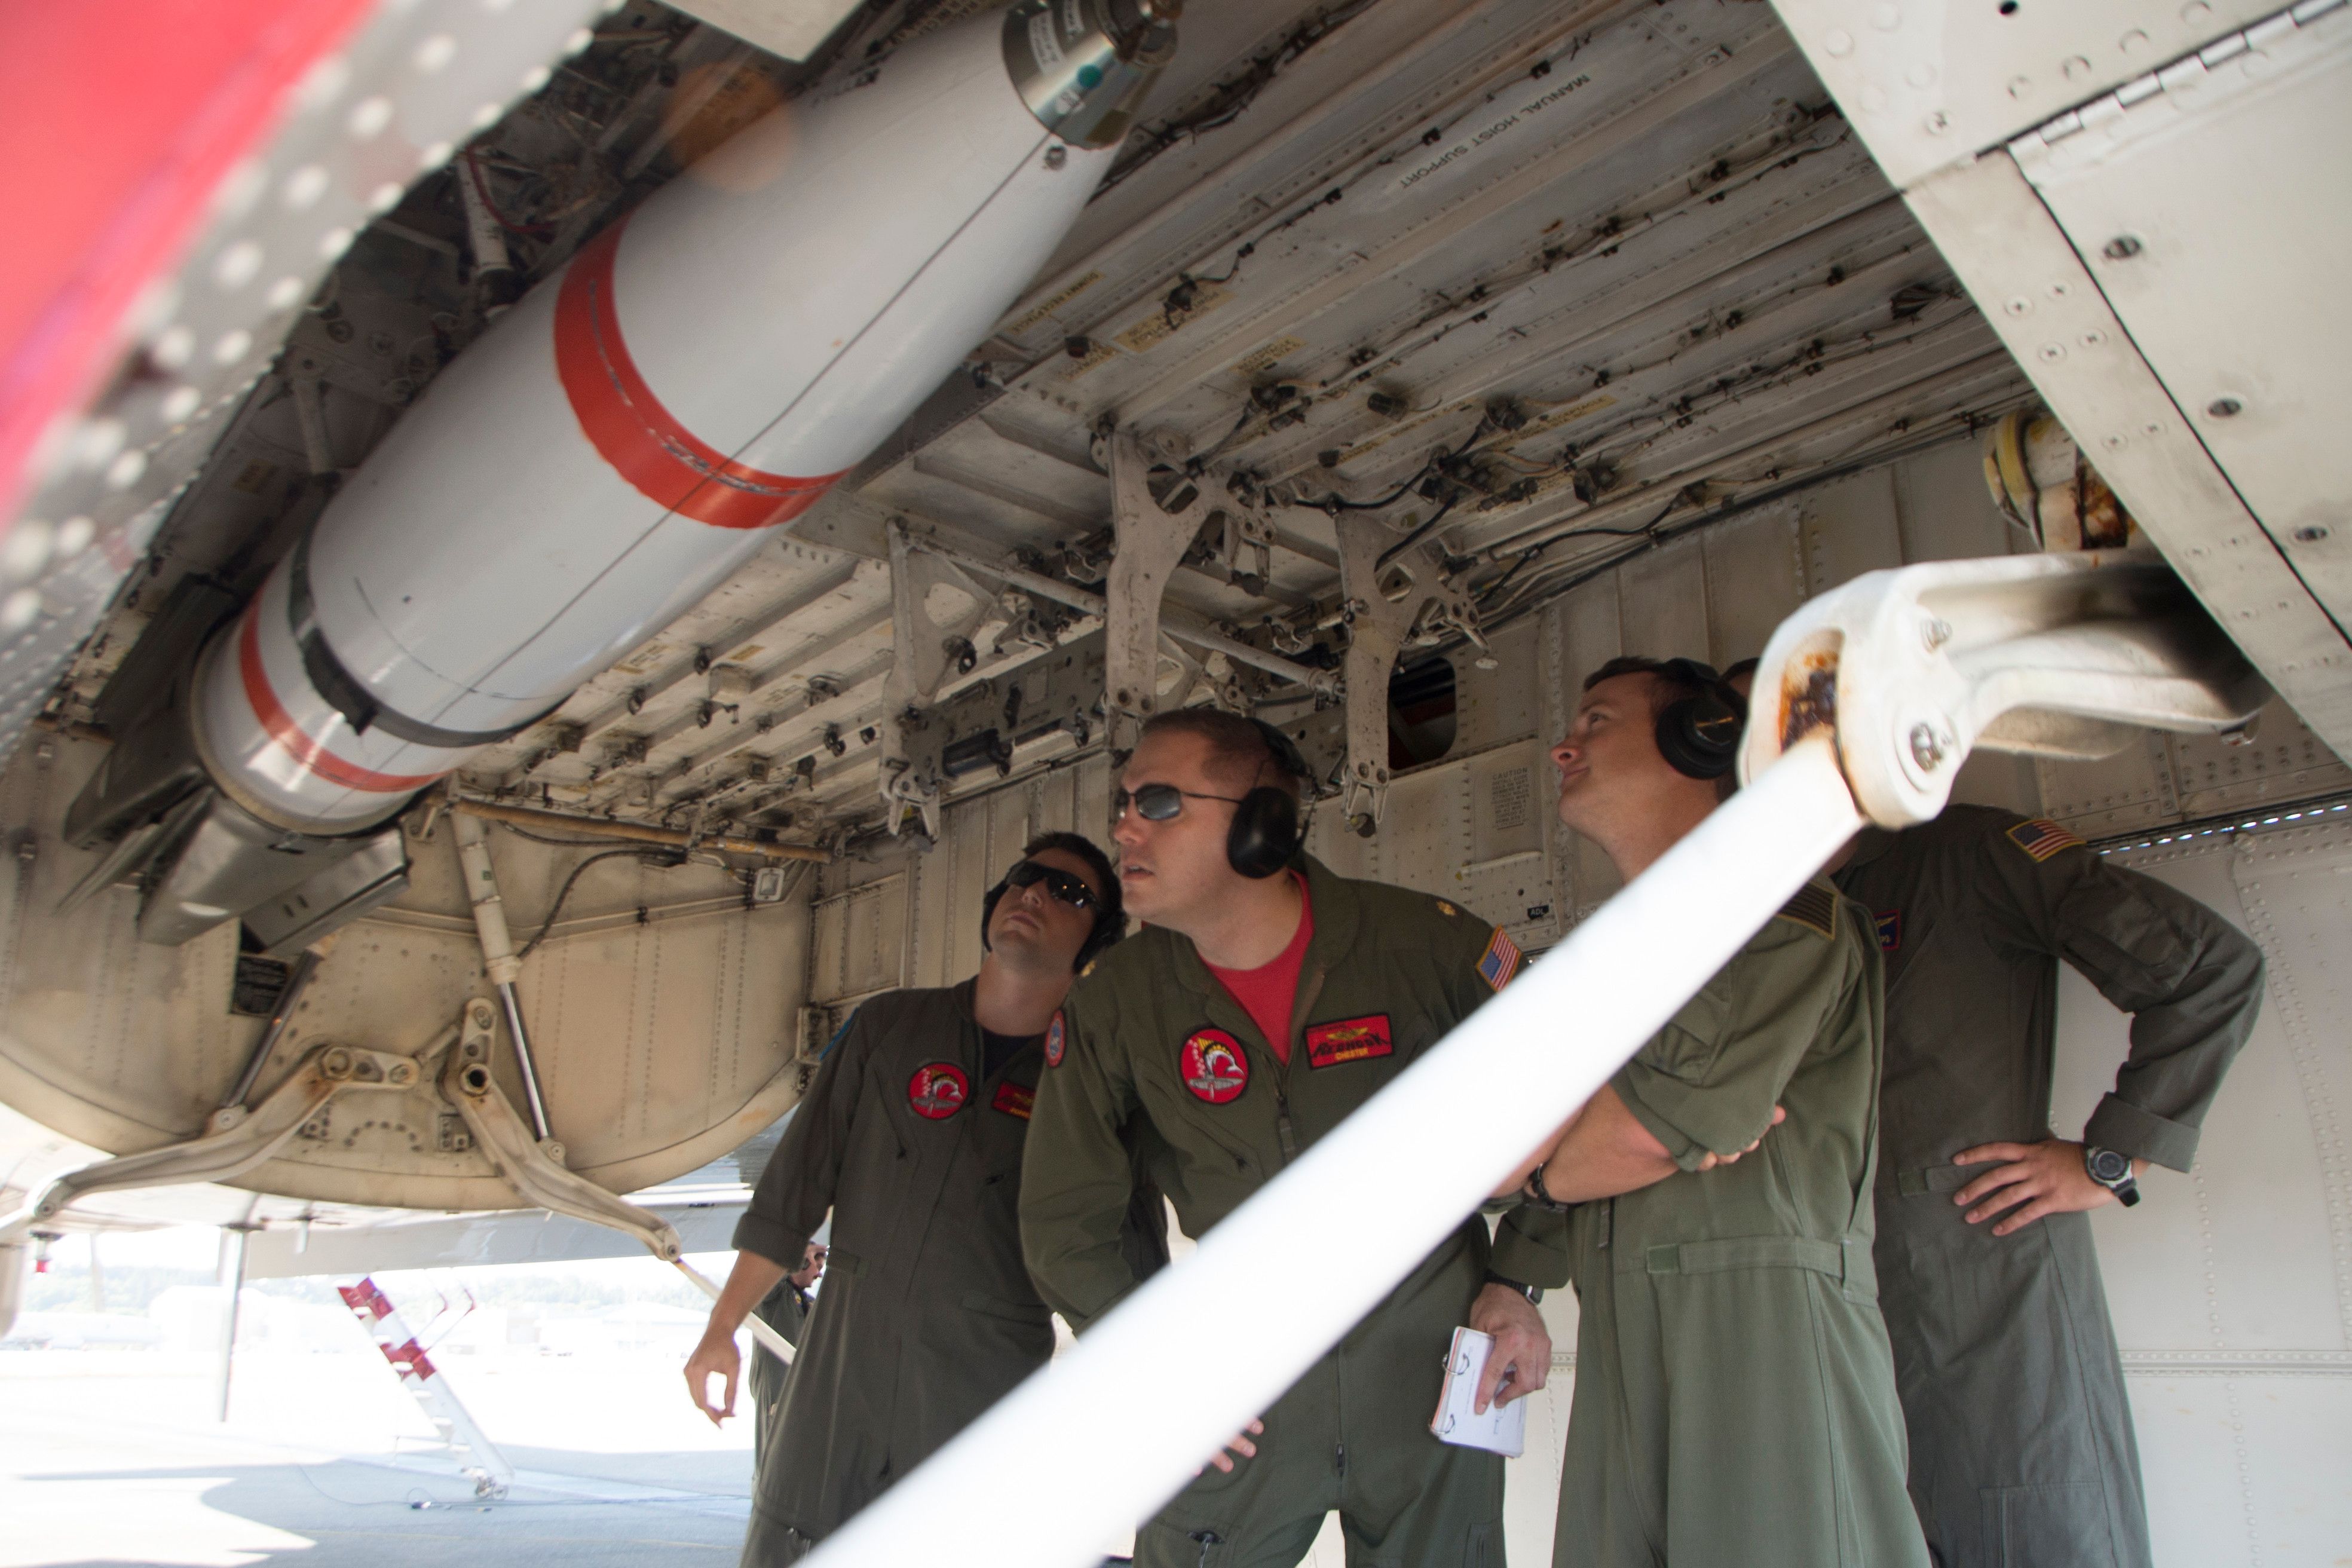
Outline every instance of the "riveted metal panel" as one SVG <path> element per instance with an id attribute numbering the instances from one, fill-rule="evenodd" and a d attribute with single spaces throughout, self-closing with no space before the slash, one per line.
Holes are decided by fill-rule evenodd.
<path id="1" fill-rule="evenodd" d="M 2277 9 L 2274 0 L 2198 0 L 2187 5 L 2150 5 L 2142 0 L 2064 0 L 2064 4 L 1996 4 L 1986 0 L 1777 0 L 1774 6 L 1892 180 L 1906 185 L 1937 167 L 1992 145 Z"/>
<path id="2" fill-rule="evenodd" d="M 1618 570 L 1622 632 L 1624 652 L 1653 658 L 1707 658 L 1710 642 L 1705 561 L 1698 539 L 1690 539 L 1659 549 Z"/>
<path id="3" fill-rule="evenodd" d="M 1705 562 L 1709 632 L 1706 656 L 1718 668 L 1760 654 L 1773 629 L 1802 602 L 1805 593 L 1798 511 L 1792 503 L 1763 508 L 1700 534 Z"/>
<path id="4" fill-rule="evenodd" d="M 2352 968 L 2352 828 L 2336 820 L 2320 827 L 2272 829 L 2115 854 L 2114 861 L 2170 884 L 2243 927 L 2263 950 L 2268 968 L 2263 1011 L 2205 1121 L 2195 1168 L 2187 1174 L 2155 1169 L 2142 1178 L 2147 1202 L 2095 1211 L 2090 1218 L 2129 1386 L 2159 1561 L 2324 1564 L 2352 1532 L 2352 1503 L 2342 1485 L 2352 1419 L 2352 1159 L 2346 1154 L 2347 1081 L 2339 1026 Z M 2128 1047 L 2128 1021 L 2071 969 L 2062 970 L 2053 1122 L 2059 1136 L 2073 1135 L 2108 1089 Z"/>
<path id="5" fill-rule="evenodd" d="M 1896 568 L 1906 563 L 1898 528 L 1895 482 L 1892 468 L 1874 468 L 1809 491 L 1801 498 L 1801 532 L 1807 597 L 1823 592 L 1866 572 Z"/>

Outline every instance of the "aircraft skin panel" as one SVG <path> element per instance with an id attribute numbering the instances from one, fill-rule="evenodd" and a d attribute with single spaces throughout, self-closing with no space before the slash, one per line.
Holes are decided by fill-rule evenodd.
<path id="1" fill-rule="evenodd" d="M 752 907 L 738 874 L 705 865 L 656 870 L 625 854 L 587 869 L 546 942 L 525 962 L 520 986 L 555 1129 L 572 1169 L 620 1192 L 648 1186 L 704 1164 L 770 1125 L 798 1096 L 792 1021 L 806 988 L 808 912 L 800 898 Z M 137 941 L 135 891 L 108 887 L 61 916 L 55 907 L 100 857 L 58 838 L 64 806 L 107 749 L 92 741 L 43 733 L 25 743 L 0 783 L 0 811 L 30 853 L 1 858 L 0 1096 L 48 1128 L 111 1153 L 132 1152 L 196 1135 L 245 1063 L 264 1023 L 229 1008 L 239 952 L 233 921 L 176 949 Z M 409 891 L 342 931 L 256 1086 L 257 1103 L 321 1043 L 417 1055 L 454 1022 L 466 999 L 488 993 L 446 822 L 428 837 L 409 837 Z M 407 1094 L 331 1103 L 278 1155 L 238 1184 L 293 1197 L 371 1205 L 491 1209 L 519 1202 L 428 1085 Z M 495 828 L 492 849 L 520 941 L 536 932 L 578 852 Z M 502 1036 L 493 1067 L 509 1099 L 521 1104 L 522 1088 Z"/>

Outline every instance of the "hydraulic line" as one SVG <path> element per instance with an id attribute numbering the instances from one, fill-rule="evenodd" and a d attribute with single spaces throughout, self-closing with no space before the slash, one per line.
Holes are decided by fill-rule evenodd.
<path id="1" fill-rule="evenodd" d="M 451 817 L 464 879 L 484 955 L 487 972 L 495 987 L 509 1027 L 526 1098 L 528 1112 L 536 1139 L 543 1143 L 551 1136 L 543 1099 L 516 986 L 522 963 L 514 952 L 487 846 L 487 831 L 479 816 L 454 811 Z"/>

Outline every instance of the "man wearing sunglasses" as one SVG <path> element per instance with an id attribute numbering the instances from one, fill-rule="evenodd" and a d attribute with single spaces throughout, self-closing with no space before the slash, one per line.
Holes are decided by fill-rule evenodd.
<path id="1" fill-rule="evenodd" d="M 1028 1280 L 1019 1244 L 1016 1192 L 1046 1030 L 1078 969 L 1124 933 L 1120 889 L 1102 851 L 1080 836 L 1051 832 L 1034 840 L 983 901 L 982 964 L 976 976 L 950 988 L 903 990 L 866 1002 L 831 1041 L 735 1232 L 739 1258 L 685 1373 L 695 1402 L 714 1423 L 732 1414 L 740 1363 L 733 1333 L 832 1213 L 827 1274 L 764 1447 L 743 1559 L 746 1565 L 794 1562 L 1049 1358 L 1055 1341 L 1049 1311 Z M 1142 1272 L 1165 1258 L 1157 1197 L 1148 1195 L 1113 1222 L 1114 1246 Z M 726 1380 L 722 1402 L 709 1403 L 711 1375 Z"/>
<path id="2" fill-rule="evenodd" d="M 1129 1150 L 1140 1143 L 1149 1182 L 1171 1196 L 1186 1234 L 1202 1237 L 1510 979 L 1520 956 L 1505 934 L 1449 902 L 1404 889 L 1340 878 L 1300 853 L 1299 796 L 1306 769 L 1286 737 L 1258 721 L 1208 709 L 1160 714 L 1145 726 L 1114 798 L 1124 895 L 1147 929 L 1092 965 L 1047 1033 L 1036 1118 L 1023 1174 L 1023 1235 L 1031 1269 L 1043 1296 L 1082 1331 L 1139 1281 L 1119 1248 L 1120 1221 L 1139 1184 Z M 1495 1281 L 1484 1221 L 1465 1215 L 1463 1226 L 1137 1535 L 1139 1568 L 1274 1568 L 1303 1559 L 1328 1512 L 1339 1511 L 1350 1561 L 1433 1567 L 1501 1561 L 1502 1461 L 1496 1454 L 1442 1444 L 1429 1431 L 1453 1331 L 1465 1323 L 1496 1335 L 1480 1405 L 1541 1388 L 1549 1367 L 1549 1341 L 1526 1287 Z M 1246 1320 L 1202 1323 L 1196 1352 L 1213 1360 L 1223 1339 L 1252 1332 Z M 1128 1137 L 1138 1118 L 1150 1123 L 1149 1137 Z M 1538 1232 L 1557 1217 L 1528 1210 Z"/>

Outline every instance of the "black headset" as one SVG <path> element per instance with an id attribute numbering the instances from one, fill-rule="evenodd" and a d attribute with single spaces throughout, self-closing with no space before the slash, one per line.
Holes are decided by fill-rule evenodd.
<path id="1" fill-rule="evenodd" d="M 1289 791 L 1269 784 L 1255 784 L 1239 802 L 1229 832 L 1226 849 L 1229 863 L 1237 873 L 1255 879 L 1268 879 L 1285 868 L 1299 851 L 1304 837 L 1298 799 Z M 1273 763 L 1302 789 L 1309 777 L 1309 769 L 1291 739 L 1269 722 L 1252 718 Z"/>
<path id="2" fill-rule="evenodd" d="M 1745 721 L 1745 705 L 1712 668 L 1694 659 L 1675 658 L 1657 664 L 1654 673 L 1667 680 L 1700 686 L 1701 693 L 1677 699 L 1658 712 L 1655 724 L 1655 744 L 1664 760 L 1683 775 L 1702 780 L 1720 779 L 1734 767 Z"/>
<path id="3" fill-rule="evenodd" d="M 1073 972 L 1081 970 L 1104 950 L 1124 936 L 1128 921 L 1123 911 L 1114 915 L 1099 896 L 1096 901 L 1092 930 L 1073 960 Z M 983 952 L 993 952 L 989 936 L 994 911 L 1010 887 L 1009 880 L 1002 879 L 984 894 L 982 930 Z"/>

